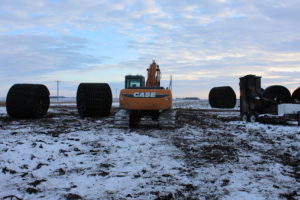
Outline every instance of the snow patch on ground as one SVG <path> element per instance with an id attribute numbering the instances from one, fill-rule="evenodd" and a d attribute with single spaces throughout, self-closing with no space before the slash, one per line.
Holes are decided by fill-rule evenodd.
<path id="1" fill-rule="evenodd" d="M 6 173 L 0 173 L 0 177 L 2 184 L 0 186 L 1 195 L 4 196 L 13 194 L 25 199 L 39 198 L 48 199 L 58 199 L 62 197 L 64 193 L 69 192 L 79 194 L 87 199 L 91 199 L 98 198 L 102 199 L 115 198 L 120 199 L 128 195 L 142 199 L 152 199 L 149 188 L 151 186 L 156 189 L 152 192 L 161 191 L 175 191 L 181 187 L 176 184 L 156 185 L 159 181 L 167 181 L 168 177 L 176 177 L 176 181 L 184 183 L 184 177 L 179 176 L 178 172 L 180 168 L 184 167 L 184 162 L 173 157 L 174 154 L 180 155 L 180 153 L 175 147 L 168 145 L 162 140 L 133 132 L 114 129 L 99 128 L 98 130 L 90 131 L 79 131 L 62 134 L 57 137 L 34 133 L 29 130 L 19 129 L 15 129 L 16 134 L 13 135 L 6 133 L 0 135 L 2 143 L 0 151 L 6 153 L 1 155 L 1 167 Z M 34 194 L 26 194 L 27 188 L 34 188 L 38 195 Z M 35 187 L 31 184 L 38 180 L 42 182 Z M 146 195 L 139 195 L 144 192 Z M 43 191 L 41 194 L 37 191 Z"/>
<path id="2" fill-rule="evenodd" d="M 6 107 L 0 106 L 0 114 L 6 114 L 7 112 L 6 111 Z"/>
<path id="3" fill-rule="evenodd" d="M 293 126 L 269 125 L 257 123 L 248 123 L 239 121 L 239 113 L 233 110 L 215 111 L 194 110 L 181 114 L 177 129 L 142 128 L 138 129 L 116 129 L 113 125 L 113 115 L 103 118 L 91 118 L 81 119 L 75 106 L 55 106 L 50 108 L 48 113 L 43 119 L 35 120 L 14 120 L 8 117 L 4 107 L 0 107 L 0 199 L 9 195 L 14 195 L 24 199 L 68 199 L 79 197 L 86 199 L 151 199 L 172 197 L 175 199 L 300 199 L 300 131 L 299 127 Z"/>
<path id="4" fill-rule="evenodd" d="M 227 110 L 229 109 L 212 108 L 209 104 L 208 100 L 174 100 L 173 103 L 173 108 L 190 109 L 204 109 L 221 110 Z M 237 103 L 237 105 L 231 110 L 239 110 L 239 103 Z"/>

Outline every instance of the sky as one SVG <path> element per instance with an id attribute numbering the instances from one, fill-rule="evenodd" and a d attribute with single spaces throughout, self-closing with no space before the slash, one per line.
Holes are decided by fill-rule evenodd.
<path id="1" fill-rule="evenodd" d="M 56 95 L 56 80 L 60 81 L 60 95 L 72 97 L 76 95 L 78 85 L 82 82 L 109 82 L 114 95 L 124 87 L 124 77 L 128 74 L 140 74 L 146 76 L 146 69 L 154 59 L 160 66 L 162 72 L 163 86 L 168 86 L 172 74 L 173 97 L 194 97 L 207 98 L 210 88 L 220 86 L 230 86 L 239 94 L 239 78 L 248 74 L 262 76 L 262 88 L 272 85 L 282 85 L 286 87 L 292 92 L 300 85 L 300 1 L 296 0 L 281 1 L 275 0 L 164 0 L 118 0 L 36 0 L 32 1 L 18 0 L 0 0 L 0 97 L 5 97 L 10 87 L 16 83 L 34 83 L 45 84 L 49 89 L 52 96 Z"/>

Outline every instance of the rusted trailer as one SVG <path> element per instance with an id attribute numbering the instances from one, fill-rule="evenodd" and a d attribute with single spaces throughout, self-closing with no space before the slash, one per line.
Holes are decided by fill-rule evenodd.
<path id="1" fill-rule="evenodd" d="M 261 77 L 253 75 L 248 75 L 240 78 L 240 109 L 241 119 L 244 121 L 253 122 L 258 121 L 266 123 L 283 123 L 287 124 L 290 123 L 299 125 L 300 117 L 300 104 L 295 101 L 290 93 L 288 89 L 283 86 L 278 85 L 270 86 L 265 89 L 261 89 Z"/>

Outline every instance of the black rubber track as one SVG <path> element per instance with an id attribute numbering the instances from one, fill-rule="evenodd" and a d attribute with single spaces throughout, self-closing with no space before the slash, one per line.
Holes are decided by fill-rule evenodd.
<path id="1" fill-rule="evenodd" d="M 112 102 L 112 94 L 110 86 L 106 83 L 82 83 L 78 86 L 77 93 L 77 107 L 80 117 L 84 118 L 85 117 L 103 117 L 109 115 L 110 113 Z"/>
<path id="2" fill-rule="evenodd" d="M 49 108 L 50 100 L 50 94 L 48 89 L 45 85 L 37 84 L 14 84 L 10 89 L 7 95 L 6 102 L 6 109 L 9 116 L 15 118 L 40 118 L 44 116 L 47 112 Z"/>
<path id="3" fill-rule="evenodd" d="M 266 88 L 263 93 L 263 97 L 271 100 L 278 104 L 283 103 L 291 103 L 292 101 L 292 99 L 291 94 L 289 90 L 283 86 L 278 85 L 274 85 Z"/>
<path id="4" fill-rule="evenodd" d="M 299 87 L 293 92 L 292 96 L 292 100 L 293 99 L 295 103 L 300 103 L 300 87 Z"/>
<path id="5" fill-rule="evenodd" d="M 209 95 L 209 103 L 211 107 L 216 108 L 234 108 L 236 104 L 236 95 L 233 89 L 229 86 L 224 86 L 220 87 L 215 87 L 210 90 Z"/>

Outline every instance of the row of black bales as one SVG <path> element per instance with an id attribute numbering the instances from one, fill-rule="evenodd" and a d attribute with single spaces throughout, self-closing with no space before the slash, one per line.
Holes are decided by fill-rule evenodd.
<path id="1" fill-rule="evenodd" d="M 219 87 L 215 87 L 210 90 L 209 95 L 209 103 L 211 107 L 216 108 L 234 108 L 236 104 L 236 95 L 233 89 L 229 86 L 223 86 Z M 270 86 L 263 90 L 262 94 L 262 98 L 264 98 L 270 100 L 279 104 L 282 103 L 300 103 L 300 87 L 295 90 L 291 96 L 291 94 L 289 90 L 285 87 L 280 85 L 272 85 L 274 86 Z"/>
<path id="2" fill-rule="evenodd" d="M 48 89 L 45 85 L 39 84 L 15 84 L 10 89 L 7 95 L 6 102 L 6 107 L 8 115 L 14 118 L 41 118 L 47 113 L 50 103 L 50 94 Z M 80 117 L 101 117 L 109 115 L 110 113 L 112 102 L 112 94 L 110 86 L 106 83 L 82 83 L 78 86 L 76 99 L 77 103 L 77 107 Z M 229 86 L 223 86 L 221 87 L 216 87 L 212 88 L 209 94 L 209 104 L 214 108 L 234 108 L 236 104 L 236 95 L 233 89 Z M 273 100 L 277 103 L 300 103 L 300 87 L 295 90 L 291 96 L 291 94 L 288 89 L 283 86 L 277 85 L 270 86 L 263 90 L 262 97 Z"/>
<path id="3" fill-rule="evenodd" d="M 48 89 L 45 85 L 39 84 L 14 84 L 9 90 L 6 99 L 6 109 L 9 116 L 13 118 L 40 118 L 44 116 L 48 111 L 50 103 L 50 93 Z M 80 117 L 101 117 L 109 115 L 110 113 L 112 102 L 112 94 L 110 86 L 106 83 L 82 83 L 78 86 L 77 93 L 77 107 Z"/>

